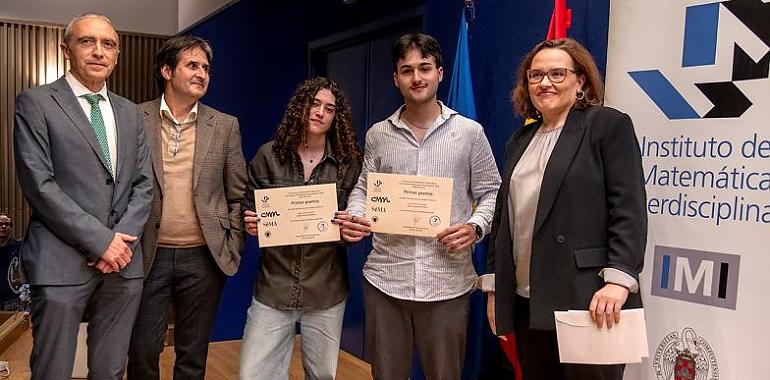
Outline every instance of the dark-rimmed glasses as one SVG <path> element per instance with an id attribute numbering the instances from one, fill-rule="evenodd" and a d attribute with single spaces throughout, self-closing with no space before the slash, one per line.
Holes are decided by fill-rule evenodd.
<path id="1" fill-rule="evenodd" d="M 555 68 L 549 70 L 546 72 L 539 70 L 527 70 L 526 74 L 529 84 L 538 84 L 542 82 L 543 78 L 547 77 L 551 83 L 562 83 L 566 79 L 568 72 L 577 73 L 576 71 L 571 69 L 565 68 Z"/>

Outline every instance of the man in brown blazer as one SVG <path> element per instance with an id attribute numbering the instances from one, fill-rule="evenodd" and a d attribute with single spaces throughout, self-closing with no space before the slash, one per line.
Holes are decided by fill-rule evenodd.
<path id="1" fill-rule="evenodd" d="M 143 239 L 145 279 L 141 303 L 133 332 L 129 356 L 128 379 L 159 379 L 159 360 L 167 325 L 166 310 L 170 302 L 175 310 L 174 347 L 176 355 L 174 379 L 204 379 L 210 333 L 226 277 L 236 274 L 243 242 L 241 209 L 246 183 L 246 170 L 241 148 L 239 125 L 236 118 L 217 111 L 198 102 L 207 90 L 212 49 L 206 41 L 196 37 L 179 36 L 168 39 L 156 55 L 155 72 L 159 87 L 164 91 L 160 98 L 141 105 L 155 180 L 154 196 Z"/>

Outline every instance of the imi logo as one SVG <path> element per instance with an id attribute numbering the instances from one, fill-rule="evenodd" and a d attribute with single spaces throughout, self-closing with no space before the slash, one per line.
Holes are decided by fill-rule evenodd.
<path id="1" fill-rule="evenodd" d="M 652 295 L 736 310 L 737 291 L 740 261 L 740 256 L 736 255 L 669 247 L 656 245 L 654 255 L 652 289 Z"/>
<path id="2" fill-rule="evenodd" d="M 767 0 L 730 0 L 686 7 L 681 70 L 675 73 L 668 72 L 668 76 L 658 69 L 628 72 L 630 76 L 645 93 L 670 120 L 710 118 L 740 118 L 753 104 L 738 85 L 744 81 L 764 80 L 770 86 L 768 79 L 770 62 L 770 4 Z M 691 103 L 669 79 L 675 76 L 693 84 L 714 106 L 703 115 L 699 115 Z M 714 81 L 703 81 L 701 68 L 717 65 L 717 46 L 723 49 L 732 49 L 732 66 L 731 75 Z M 720 21 L 720 17 L 734 17 L 739 23 L 727 22 Z M 738 24 L 743 30 L 736 31 L 733 24 Z M 727 12 L 719 12 L 723 8 Z"/>

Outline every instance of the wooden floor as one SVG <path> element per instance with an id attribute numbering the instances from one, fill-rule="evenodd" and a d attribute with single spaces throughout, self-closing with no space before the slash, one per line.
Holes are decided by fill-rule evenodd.
<path id="1" fill-rule="evenodd" d="M 239 362 L 240 341 L 229 341 L 212 343 L 209 350 L 206 380 L 228 380 L 237 379 Z M 28 329 L 4 354 L 0 355 L 0 360 L 8 361 L 11 369 L 11 375 L 8 379 L 26 380 L 30 378 L 28 362 L 32 344 L 31 333 Z M 369 364 L 341 350 L 340 354 L 337 375 L 337 380 L 367 380 L 372 379 Z M 301 338 L 297 336 L 290 367 L 289 380 L 300 380 L 304 379 L 300 355 Z M 174 356 L 173 347 L 167 347 L 161 355 L 161 379 L 172 379 Z"/>

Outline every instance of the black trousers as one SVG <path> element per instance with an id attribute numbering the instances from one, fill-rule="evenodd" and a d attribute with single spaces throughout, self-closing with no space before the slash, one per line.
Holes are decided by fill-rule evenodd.
<path id="1" fill-rule="evenodd" d="M 163 349 L 163 341 L 168 325 L 166 310 L 170 302 L 174 306 L 174 347 L 176 358 L 174 369 L 174 379 L 182 380 L 191 379 L 204 379 L 209 340 L 226 277 L 216 264 L 206 246 L 180 249 L 158 247 L 153 264 L 145 280 L 143 293 L 132 335 L 127 373 L 130 380 L 144 380 L 159 379 L 159 356 Z"/>
<path id="2" fill-rule="evenodd" d="M 517 295 L 516 302 L 514 327 L 518 354 L 522 369 L 523 380 L 622 380 L 625 365 L 593 365 L 560 363 L 556 331 L 533 330 L 529 328 L 529 299 Z"/>
<path id="3" fill-rule="evenodd" d="M 89 316 L 87 335 L 89 379 L 111 379 L 118 380 L 123 377 L 126 355 L 128 351 L 130 335 L 142 291 L 142 278 L 125 279 L 116 273 L 96 275 L 84 284 L 68 286 L 31 286 L 31 308 L 33 347 L 30 358 L 31 380 L 63 380 L 71 378 L 74 364 L 79 326 L 84 314 Z"/>
<path id="4" fill-rule="evenodd" d="M 366 350 L 372 364 L 372 375 L 375 380 L 407 380 L 411 375 L 414 344 L 416 344 L 427 380 L 460 380 L 465 353 L 467 328 L 469 315 L 469 293 L 453 299 L 434 302 L 417 302 L 398 299 L 388 296 L 364 279 L 363 284 L 364 297 Z"/>

